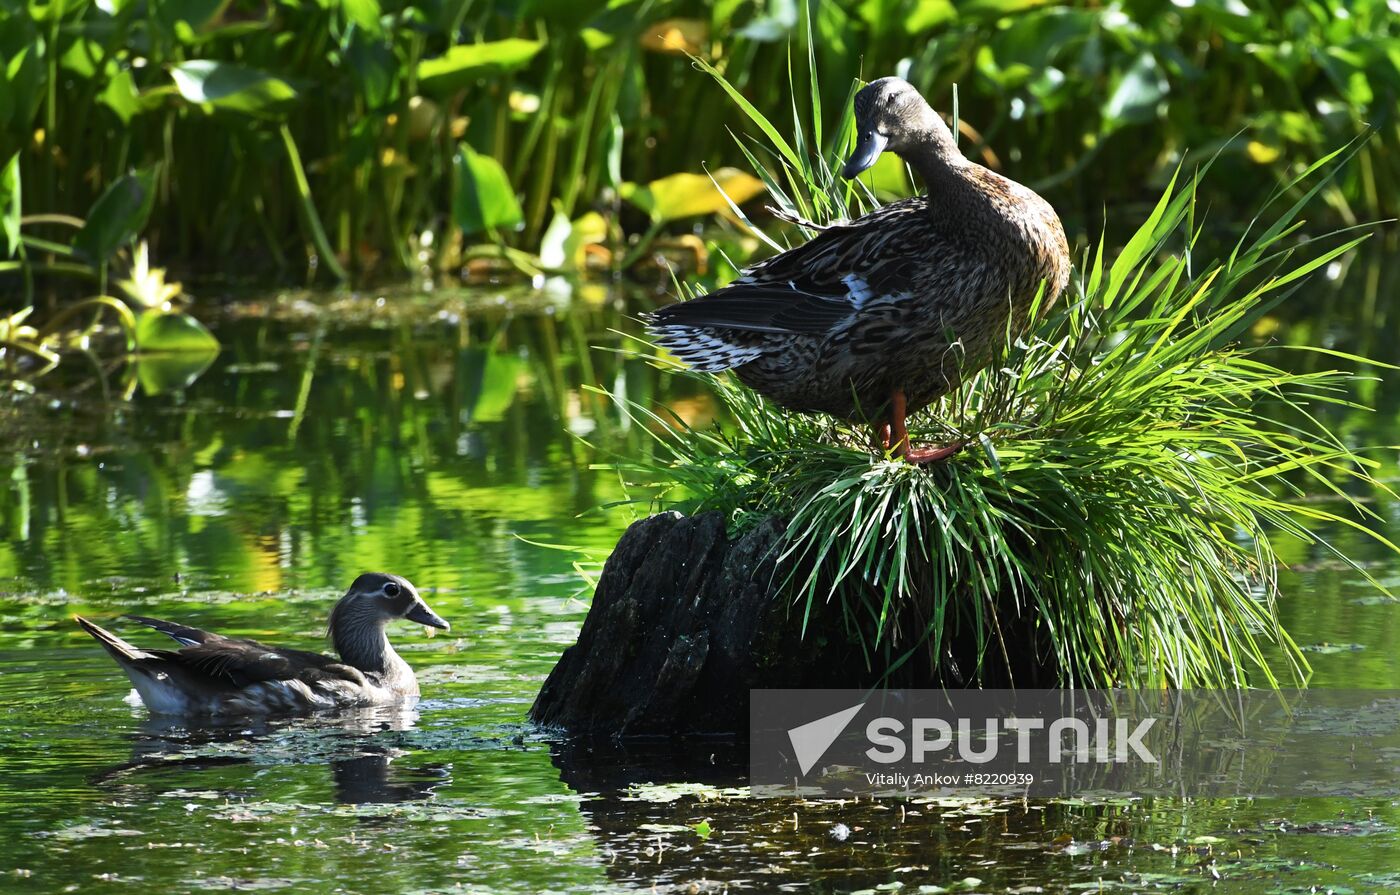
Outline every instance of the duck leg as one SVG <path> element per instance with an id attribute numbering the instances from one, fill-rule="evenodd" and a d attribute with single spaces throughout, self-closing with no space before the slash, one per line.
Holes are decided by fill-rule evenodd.
<path id="1" fill-rule="evenodd" d="M 890 416 L 888 425 L 889 441 L 888 447 L 892 445 L 897 456 L 907 457 L 909 444 L 906 422 L 907 410 L 907 399 L 902 389 L 895 389 L 891 398 Z"/>
<path id="2" fill-rule="evenodd" d="M 961 451 L 965 445 L 960 442 L 946 445 L 911 448 L 907 427 L 907 398 L 902 389 L 896 389 L 892 395 L 889 428 L 889 438 L 895 447 L 895 453 L 911 464 L 918 465 L 937 462 L 948 458 Z"/>

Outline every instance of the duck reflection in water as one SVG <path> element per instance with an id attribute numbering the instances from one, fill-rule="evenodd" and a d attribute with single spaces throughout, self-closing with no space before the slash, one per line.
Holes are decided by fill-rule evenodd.
<path id="1" fill-rule="evenodd" d="M 345 804 L 398 803 L 425 800 L 451 781 L 450 767 L 440 762 L 396 767 L 393 762 L 412 752 L 403 735 L 415 729 L 420 715 L 408 706 L 377 706 L 297 718 L 203 719 L 199 721 L 154 717 L 143 721 L 134 735 L 131 760 L 98 775 L 92 781 L 95 785 L 124 787 L 148 784 L 151 774 L 207 770 L 240 765 L 285 766 L 326 763 L 330 766 L 335 801 Z"/>

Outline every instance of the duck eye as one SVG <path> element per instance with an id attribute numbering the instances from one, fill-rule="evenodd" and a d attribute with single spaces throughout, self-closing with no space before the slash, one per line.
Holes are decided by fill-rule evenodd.
<path id="1" fill-rule="evenodd" d="M 390 598 L 398 596 L 400 593 L 400 586 L 393 582 L 387 582 L 383 588 L 383 593 Z"/>

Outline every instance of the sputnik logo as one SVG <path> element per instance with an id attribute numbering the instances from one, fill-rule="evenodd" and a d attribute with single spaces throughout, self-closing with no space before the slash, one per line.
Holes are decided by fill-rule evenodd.
<path id="1" fill-rule="evenodd" d="M 787 732 L 802 775 L 806 775 L 817 763 L 863 707 L 866 703 L 862 703 L 791 729 Z"/>

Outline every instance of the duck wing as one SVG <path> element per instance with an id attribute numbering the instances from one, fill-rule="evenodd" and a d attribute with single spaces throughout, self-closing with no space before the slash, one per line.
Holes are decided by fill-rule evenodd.
<path id="1" fill-rule="evenodd" d="M 125 618 L 151 628 L 165 634 L 184 646 L 191 646 L 228 639 L 221 635 L 173 622 L 135 615 L 126 615 Z"/>
<path id="2" fill-rule="evenodd" d="M 363 673 L 333 657 L 314 652 L 269 646 L 253 640 L 228 637 L 177 623 L 136 616 L 132 619 L 168 635 L 182 644 L 180 649 L 139 648 L 84 618 L 75 616 L 79 625 L 99 642 L 124 669 L 145 674 L 165 673 L 174 675 L 186 686 L 218 690 L 246 687 L 256 683 L 296 680 L 312 683 L 324 681 L 349 681 L 363 685 L 367 682 Z"/>
<path id="3" fill-rule="evenodd" d="M 851 222 L 829 227 L 804 244 L 751 267 L 736 281 L 707 295 L 659 309 L 650 316 L 649 324 L 663 336 L 676 332 L 669 327 L 722 329 L 761 333 L 823 335 L 873 300 L 894 298 L 907 294 L 918 278 L 915 259 L 937 253 L 941 237 L 929 221 L 926 197 L 916 197 L 887 205 Z"/>
<path id="4" fill-rule="evenodd" d="M 337 659 L 320 653 L 265 645 L 257 641 L 215 635 L 218 639 L 193 645 L 174 651 L 149 651 L 169 654 L 172 661 L 189 671 L 218 682 L 240 688 L 263 682 L 298 680 L 310 683 L 332 680 L 348 680 L 362 685 L 366 682 L 362 673 Z"/>

